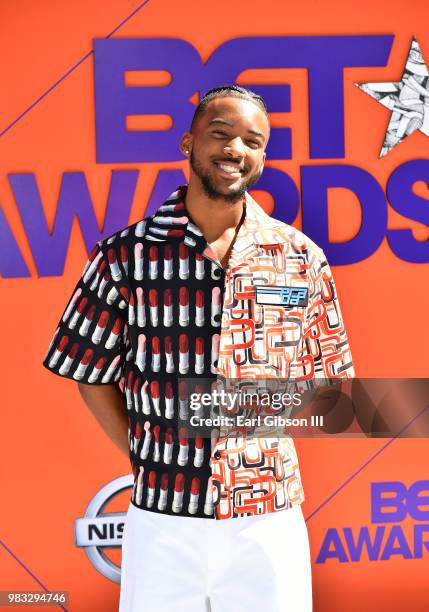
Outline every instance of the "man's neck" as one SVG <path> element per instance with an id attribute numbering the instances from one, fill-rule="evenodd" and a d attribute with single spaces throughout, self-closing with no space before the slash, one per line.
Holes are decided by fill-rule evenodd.
<path id="1" fill-rule="evenodd" d="M 188 186 L 185 201 L 186 208 L 195 223 L 202 232 L 208 243 L 214 242 L 226 233 L 236 229 L 242 219 L 243 211 L 243 198 L 234 203 L 229 202 L 222 199 L 213 199 L 209 198 L 200 185 L 191 181 Z"/>

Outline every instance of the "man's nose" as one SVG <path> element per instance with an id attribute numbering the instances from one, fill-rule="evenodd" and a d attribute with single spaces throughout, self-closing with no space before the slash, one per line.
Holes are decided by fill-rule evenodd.
<path id="1" fill-rule="evenodd" d="M 243 158 L 245 153 L 244 144 L 241 138 L 237 136 L 237 138 L 230 140 L 226 146 L 225 144 L 224 150 L 226 154 L 233 158 Z"/>

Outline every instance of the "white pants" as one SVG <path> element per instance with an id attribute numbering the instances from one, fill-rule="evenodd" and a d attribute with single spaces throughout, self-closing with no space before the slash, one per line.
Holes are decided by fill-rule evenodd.
<path id="1" fill-rule="evenodd" d="M 311 565 L 307 529 L 300 505 L 271 514 L 221 520 L 164 515 L 139 509 L 130 503 L 123 532 L 120 612 L 266 612 L 311 612 L 312 606 Z"/>

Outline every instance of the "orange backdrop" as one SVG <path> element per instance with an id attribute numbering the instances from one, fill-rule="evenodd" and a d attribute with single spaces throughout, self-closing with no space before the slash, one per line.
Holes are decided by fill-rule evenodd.
<path id="1" fill-rule="evenodd" d="M 30 172 L 36 176 L 48 225 L 52 229 L 63 172 L 76 170 L 85 172 L 100 228 L 103 222 L 112 168 L 140 170 L 130 223 L 142 218 L 160 168 L 185 168 L 185 163 L 96 164 L 94 109 L 93 60 L 90 56 L 0 138 L 0 204 L 31 274 L 31 278 L 1 279 L 2 349 L 0 353 L 2 378 L 2 483 L 0 567 L 0 590 L 66 590 L 71 594 L 70 610 L 98 612 L 118 609 L 119 585 L 99 574 L 73 539 L 74 520 L 83 515 L 88 504 L 99 489 L 113 479 L 130 471 L 127 459 L 112 445 L 83 404 L 75 383 L 53 376 L 40 366 L 59 317 L 82 270 L 87 255 L 78 223 L 74 223 L 63 277 L 39 278 L 8 180 L 8 174 Z M 258 75 L 258 82 L 290 83 L 292 112 L 276 118 L 276 124 L 292 127 L 293 160 L 270 164 L 286 170 L 299 187 L 301 164 L 348 163 L 367 169 L 384 189 L 390 173 L 405 160 L 428 158 L 429 139 L 418 131 L 380 161 L 377 157 L 391 113 L 354 87 L 358 81 L 400 81 L 413 34 L 418 38 L 424 57 L 429 61 L 428 6 L 426 0 L 361 0 L 357 2 L 305 0 L 294 2 L 287 0 L 201 3 L 196 0 L 150 0 L 113 36 L 125 38 L 166 37 L 181 38 L 195 46 L 204 61 L 222 42 L 242 36 L 345 34 L 395 34 L 387 67 L 347 69 L 344 74 L 346 147 L 345 160 L 310 160 L 308 152 L 308 91 L 306 70 L 280 70 Z M 386 445 L 386 440 L 296 440 L 306 496 L 303 508 L 308 522 L 313 559 L 315 611 L 427 611 L 429 553 L 415 560 L 396 555 L 385 561 L 370 561 L 364 552 L 359 562 L 340 563 L 333 558 L 320 565 L 315 562 L 328 529 L 370 526 L 370 482 L 394 481 L 406 484 L 428 479 L 429 451 L 426 440 L 394 440 L 353 478 L 355 472 Z M 427 264 L 411 264 L 398 259 L 384 241 L 375 254 L 360 263 L 333 268 L 357 372 L 366 377 L 425 377 L 429 358 Z M 101 0 L 64 2 L 23 0 L 0 4 L 1 62 L 0 131 L 5 128 L 92 48 L 92 39 L 106 36 L 141 4 L 136 0 Z M 351 239 L 359 226 L 359 208 L 353 195 L 341 189 L 331 192 L 329 202 L 331 240 Z M 429 239 L 429 228 L 404 218 L 389 209 L 389 228 L 412 228 L 418 241 Z M 269 212 L 272 202 L 268 194 L 254 191 L 254 196 Z M 415 521 L 409 517 L 401 524 L 410 544 Z M 406 296 L 408 319 L 405 326 L 397 295 Z M 127 497 L 125 493 L 113 503 L 113 510 L 125 511 Z M 416 193 L 425 196 L 429 182 L 415 185 Z M 345 482 L 345 486 L 315 513 L 311 514 Z M 120 550 L 112 550 L 109 555 L 119 564 Z M 250 70 L 238 82 L 252 82 Z"/>

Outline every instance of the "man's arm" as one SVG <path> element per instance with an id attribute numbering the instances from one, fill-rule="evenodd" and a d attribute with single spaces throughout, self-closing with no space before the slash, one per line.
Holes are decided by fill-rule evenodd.
<path id="1" fill-rule="evenodd" d="M 114 443 L 128 456 L 129 452 L 128 433 L 129 423 L 125 398 L 117 384 L 94 385 L 78 383 L 79 391 L 84 401 L 101 426 Z"/>

